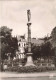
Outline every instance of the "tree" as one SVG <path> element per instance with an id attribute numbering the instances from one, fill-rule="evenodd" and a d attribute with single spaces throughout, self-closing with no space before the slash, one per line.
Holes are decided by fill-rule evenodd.
<path id="1" fill-rule="evenodd" d="M 52 30 L 51 34 L 52 38 L 52 46 L 55 47 L 56 47 L 56 27 Z"/>
<path id="2" fill-rule="evenodd" d="M 3 68 L 3 61 L 6 57 L 5 53 L 6 54 L 8 50 L 8 44 L 7 39 L 11 38 L 11 33 L 12 29 L 7 28 L 6 26 L 2 26 L 1 28 L 0 26 L 0 57 L 1 61 L 0 59 L 0 64 L 2 64 L 0 67 L 2 66 Z"/>
<path id="3" fill-rule="evenodd" d="M 1 36 L 7 37 L 11 37 L 11 35 L 12 29 L 7 28 L 7 26 L 3 26 L 0 28 L 0 32 Z"/>
<path id="4" fill-rule="evenodd" d="M 41 50 L 42 56 L 43 58 L 47 58 L 49 61 L 49 57 L 50 58 L 54 55 L 51 43 L 48 41 L 47 42 L 41 45 Z"/>
<path id="5" fill-rule="evenodd" d="M 56 67 L 56 27 L 54 28 L 53 29 L 51 33 L 52 39 L 52 45 L 54 49 L 55 53 L 55 59 L 54 57 L 55 65 Z"/>
<path id="6" fill-rule="evenodd" d="M 43 59 L 47 58 L 47 59 L 53 56 L 54 56 L 54 52 L 52 48 L 52 46 L 50 42 L 47 42 L 39 46 L 37 46 L 33 44 L 31 44 L 31 50 L 33 54 L 33 59 L 36 60 L 38 58 L 45 58 Z M 26 54 L 28 51 L 27 52 L 28 48 L 26 48 L 26 49 Z"/>
<path id="7" fill-rule="evenodd" d="M 33 55 L 33 59 L 35 60 L 40 57 L 41 57 L 40 46 L 35 46 L 37 45 L 32 44 L 32 48 L 31 48 Z"/>
<path id="8" fill-rule="evenodd" d="M 15 55 L 15 52 L 18 48 L 18 42 L 17 37 L 12 37 L 10 44 L 10 47 L 11 57 L 12 59 Z"/>
<path id="9" fill-rule="evenodd" d="M 8 49 L 7 49 L 9 46 L 8 40 L 9 42 L 11 39 L 11 33 L 12 29 L 7 28 L 6 26 L 2 26 L 0 29 L 1 42 L 1 58 L 4 59 L 5 59 L 5 55 L 8 51 Z"/>
<path id="10" fill-rule="evenodd" d="M 31 44 L 31 52 L 33 53 L 32 57 L 33 55 L 33 60 L 36 60 L 39 56 L 40 58 L 40 53 L 41 55 L 40 50 L 40 46 L 37 46 L 33 44 Z M 25 48 L 25 53 L 28 53 L 28 48 L 29 47 Z"/>
<path id="11" fill-rule="evenodd" d="M 16 37 L 12 37 L 11 33 L 12 31 L 12 29 L 7 28 L 9 27 L 3 26 L 0 28 L 0 35 L 2 36 L 1 39 L 1 58 L 3 59 L 7 58 L 4 56 L 8 53 L 12 53 L 11 54 L 12 59 L 15 54 L 15 50 L 17 49 L 18 46 L 17 43 L 17 38 Z"/>

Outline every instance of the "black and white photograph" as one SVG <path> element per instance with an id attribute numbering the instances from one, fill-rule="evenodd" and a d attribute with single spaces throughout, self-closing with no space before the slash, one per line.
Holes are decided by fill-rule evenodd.
<path id="1" fill-rule="evenodd" d="M 0 0 L 0 80 L 56 80 L 56 0 Z"/>

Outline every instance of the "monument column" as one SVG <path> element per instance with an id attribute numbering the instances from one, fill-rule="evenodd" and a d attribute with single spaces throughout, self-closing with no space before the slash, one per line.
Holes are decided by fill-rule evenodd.
<path id="1" fill-rule="evenodd" d="M 27 61 L 25 66 L 35 66 L 33 63 L 32 55 L 31 50 L 31 29 L 30 25 L 31 27 L 31 22 L 30 21 L 31 15 L 30 10 L 27 10 L 28 24 L 27 22 L 28 30 L 28 50 L 27 57 Z"/>
<path id="2" fill-rule="evenodd" d="M 31 50 L 31 31 L 30 27 L 31 23 L 27 23 L 28 29 L 28 51 L 30 54 Z"/>

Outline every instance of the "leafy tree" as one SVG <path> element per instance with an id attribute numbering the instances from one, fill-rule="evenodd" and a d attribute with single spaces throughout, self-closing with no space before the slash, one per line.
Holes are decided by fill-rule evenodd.
<path id="1" fill-rule="evenodd" d="M 1 58 L 4 59 L 5 57 L 5 53 L 7 53 L 8 49 L 7 50 L 9 43 L 8 45 L 8 41 L 10 41 L 11 37 L 11 33 L 12 29 L 7 28 L 6 26 L 2 26 L 0 29 L 1 42 Z"/>
<path id="2" fill-rule="evenodd" d="M 50 51 L 51 53 L 51 46 L 50 42 L 48 42 L 44 44 L 41 46 L 41 53 L 42 51 L 44 58 L 46 56 L 47 57 L 51 55 Z"/>
<path id="3" fill-rule="evenodd" d="M 41 57 L 40 46 L 35 46 L 37 45 L 32 44 L 32 48 L 33 58 L 35 60 L 40 57 Z"/>
<path id="4" fill-rule="evenodd" d="M 18 48 L 18 42 L 16 37 L 12 37 L 12 39 L 10 43 L 10 48 L 9 46 L 10 50 L 10 51 L 12 54 L 11 53 L 11 57 L 12 59 L 15 55 L 15 52 Z"/>
<path id="5" fill-rule="evenodd" d="M 4 43 L 2 43 L 1 48 L 1 57 L 4 61 L 5 57 L 7 59 L 6 53 L 8 52 L 8 45 L 7 45 Z"/>
<path id="6" fill-rule="evenodd" d="M 15 54 L 15 50 L 17 49 L 17 38 L 16 37 L 12 37 L 11 33 L 12 31 L 13 30 L 6 27 L 7 26 L 2 26 L 0 29 L 0 36 L 2 36 L 1 39 L 1 58 L 4 59 L 6 58 L 7 53 L 11 53 L 11 55 L 12 59 Z"/>
<path id="7" fill-rule="evenodd" d="M 56 47 L 56 27 L 52 30 L 51 34 L 52 38 L 52 43 L 53 47 Z"/>
<path id="8" fill-rule="evenodd" d="M 50 42 L 47 42 L 39 46 L 37 46 L 33 44 L 31 44 L 32 48 L 31 46 L 31 50 L 33 54 L 33 59 L 36 60 L 38 58 L 45 58 L 43 59 L 48 58 L 49 58 L 53 56 L 54 56 L 54 52 L 52 48 L 52 46 Z M 28 52 L 28 48 L 26 48 L 26 54 Z"/>
<path id="9" fill-rule="evenodd" d="M 52 45 L 54 49 L 55 53 L 55 59 L 54 57 L 55 65 L 56 67 L 56 27 L 54 28 L 53 29 L 51 33 L 52 39 Z"/>
<path id="10" fill-rule="evenodd" d="M 49 58 L 53 56 L 54 54 L 52 48 L 51 49 L 52 46 L 50 42 L 47 42 L 39 46 L 37 46 L 33 44 L 32 47 L 33 58 L 35 59 L 43 57 L 41 58 L 48 58 L 49 56 Z"/>
<path id="11" fill-rule="evenodd" d="M 40 58 L 40 46 L 37 46 L 33 44 L 31 44 L 31 52 L 34 54 L 32 56 L 35 61 L 39 56 Z M 29 47 L 25 48 L 25 53 L 28 53 L 28 48 Z"/>
<path id="12" fill-rule="evenodd" d="M 7 37 L 11 37 L 11 33 L 12 29 L 7 28 L 6 26 L 2 26 L 0 29 L 0 32 L 1 36 Z"/>

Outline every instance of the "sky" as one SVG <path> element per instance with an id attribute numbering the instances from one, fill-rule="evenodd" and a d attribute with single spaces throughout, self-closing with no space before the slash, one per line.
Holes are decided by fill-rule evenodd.
<path id="1" fill-rule="evenodd" d="M 47 36 L 47 34 L 50 35 L 52 30 L 56 25 L 56 0 L 9 0 L 11 1 L 7 0 L 1 0 L 3 1 L 0 0 L 0 28 L 2 26 L 6 26 L 12 29 L 13 29 L 12 34 L 13 36 L 16 35 L 14 36 L 19 35 L 24 35 L 24 33 L 27 37 L 27 29 L 28 31 L 27 22 L 28 22 L 27 19 L 28 21 L 27 16 L 27 10 L 30 9 L 31 13 L 31 24 L 32 22 L 31 27 L 31 36 L 34 37 L 39 38 Z"/>

